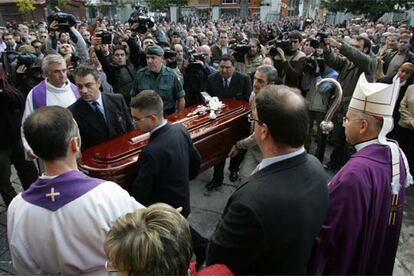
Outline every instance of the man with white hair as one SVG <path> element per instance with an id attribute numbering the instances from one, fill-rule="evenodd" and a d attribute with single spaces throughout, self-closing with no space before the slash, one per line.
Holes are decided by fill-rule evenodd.
<path id="1" fill-rule="evenodd" d="M 334 177 L 328 185 L 330 206 L 328 215 L 316 241 L 308 272 L 317 275 L 325 274 L 338 275 L 391 275 L 397 250 L 403 214 L 405 189 L 412 181 L 406 158 L 397 144 L 386 139 L 385 135 L 390 132 L 393 126 L 393 111 L 399 90 L 399 78 L 391 85 L 379 83 L 368 83 L 363 73 L 359 79 L 343 121 L 347 141 L 355 147 L 357 151 L 339 172 Z"/>
<path id="2" fill-rule="evenodd" d="M 79 97 L 79 93 L 76 85 L 70 82 L 67 77 L 67 67 L 64 58 L 60 55 L 51 54 L 45 57 L 42 62 L 42 70 L 45 80 L 36 85 L 29 93 L 26 99 L 25 108 L 22 120 L 22 126 L 27 117 L 37 109 L 44 106 L 59 105 L 57 106 L 67 107 L 74 103 Z M 23 128 L 21 128 L 22 139 L 26 155 L 30 160 L 35 158 L 31 149 L 24 136 Z"/>

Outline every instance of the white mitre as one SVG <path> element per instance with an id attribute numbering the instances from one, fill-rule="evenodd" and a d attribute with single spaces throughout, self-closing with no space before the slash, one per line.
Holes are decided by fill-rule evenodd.
<path id="1" fill-rule="evenodd" d="M 364 73 L 362 73 L 359 79 L 350 102 L 349 107 L 370 115 L 383 118 L 383 125 L 378 137 L 379 143 L 390 147 L 392 159 L 392 190 L 393 194 L 398 194 L 400 187 L 400 155 L 402 155 L 405 165 L 407 178 L 406 179 L 406 186 L 413 182 L 412 177 L 409 172 L 407 159 L 396 143 L 391 141 L 387 141 L 386 136 L 393 128 L 393 111 L 398 97 L 400 86 L 400 82 L 398 77 L 392 84 L 374 83 L 370 83 L 367 81 Z"/>

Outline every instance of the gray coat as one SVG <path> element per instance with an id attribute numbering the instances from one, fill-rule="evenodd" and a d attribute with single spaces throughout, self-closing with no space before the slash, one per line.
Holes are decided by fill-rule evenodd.
<path id="1" fill-rule="evenodd" d="M 365 54 L 359 50 L 347 44 L 343 43 L 339 50 L 340 56 L 332 52 L 330 48 L 325 48 L 324 51 L 325 60 L 328 65 L 339 73 L 337 80 L 341 84 L 343 91 L 343 96 L 342 103 L 347 106 L 351 98 L 357 83 L 359 77 L 363 72 L 368 80 L 373 82 L 376 68 L 376 57 L 370 52 L 369 54 Z"/>

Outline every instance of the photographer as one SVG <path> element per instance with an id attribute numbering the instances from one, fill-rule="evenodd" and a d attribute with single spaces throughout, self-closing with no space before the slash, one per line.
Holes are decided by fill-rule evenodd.
<path id="1" fill-rule="evenodd" d="M 305 74 L 312 76 L 312 78 L 309 83 L 309 90 L 306 96 L 306 100 L 309 111 L 309 120 L 310 124 L 307 139 L 305 143 L 305 147 L 310 153 L 310 147 L 311 145 L 314 127 L 313 127 L 316 122 L 317 131 L 315 140 L 317 143 L 317 148 L 314 152 L 319 152 L 319 150 L 322 145 L 322 131 L 320 127 L 320 124 L 325 117 L 331 98 L 332 93 L 336 87 L 331 83 L 322 83 L 318 89 L 316 89 L 316 84 L 323 79 L 328 78 L 337 79 L 338 73 L 333 69 L 327 66 L 323 58 L 319 54 L 315 54 L 308 58 L 307 64 L 305 67 Z"/>
<path id="2" fill-rule="evenodd" d="M 338 72 L 338 81 L 341 85 L 343 90 L 343 95 L 340 107 L 338 109 L 335 116 L 334 127 L 330 140 L 334 143 L 335 147 L 331 155 L 331 159 L 327 165 L 332 170 L 338 170 L 341 166 L 347 162 L 353 151 L 346 145 L 344 128 L 342 125 L 342 119 L 346 112 L 360 74 L 364 73 L 368 81 L 373 81 L 377 63 L 376 58 L 371 51 L 371 41 L 367 38 L 362 36 L 358 36 L 352 40 L 351 45 L 345 43 L 341 43 L 330 37 L 324 39 L 324 46 L 323 51 L 326 64 Z M 338 48 L 341 55 L 335 54 L 332 48 Z"/>
<path id="3" fill-rule="evenodd" d="M 12 79 L 15 87 L 26 97 L 32 88 L 43 80 L 41 69 L 41 61 L 37 55 L 36 50 L 32 46 L 28 45 L 24 45 L 19 48 L 17 53 L 16 58 L 11 64 L 12 72 Z"/>
<path id="4" fill-rule="evenodd" d="M 246 74 L 250 74 L 254 73 L 257 67 L 261 65 L 264 58 L 263 53 L 262 55 L 261 47 L 260 43 L 258 39 L 253 38 L 249 40 L 249 41 L 247 53 L 244 54 L 242 59 L 241 62 L 237 62 L 236 68 L 242 73 Z M 237 46 L 236 48 L 235 52 L 236 50 L 237 52 Z"/>
<path id="5" fill-rule="evenodd" d="M 211 52 L 210 47 L 206 45 L 203 45 L 197 48 L 197 52 L 192 51 L 190 54 L 189 63 L 185 70 L 184 77 L 184 89 L 186 92 L 186 105 L 189 106 L 202 102 L 202 97 L 200 93 L 207 90 L 207 84 L 208 76 L 216 72 L 218 72 L 209 64 L 211 61 Z"/>
<path id="6" fill-rule="evenodd" d="M 65 36 L 66 38 L 66 29 L 62 29 L 57 20 L 53 20 L 50 24 L 49 29 L 50 29 L 49 38 L 46 45 L 46 53 L 60 53 L 60 46 L 67 44 L 71 45 L 70 42 L 63 43 L 58 41 L 66 41 Z M 89 58 L 87 45 L 81 34 L 75 29 L 74 24 L 67 29 L 71 41 L 74 42 L 75 47 L 75 51 L 72 50 L 72 52 L 76 53 L 77 61 L 82 64 L 87 63 Z M 71 60 L 72 63 L 75 60 Z"/>
<path id="7" fill-rule="evenodd" d="M 126 41 L 130 49 L 130 55 L 127 59 L 127 52 L 124 46 L 118 45 L 113 48 L 112 57 L 112 62 L 110 62 L 106 59 L 102 50 L 102 45 L 104 41 L 107 44 L 106 38 L 110 43 L 112 36 L 108 33 L 101 33 L 92 37 L 92 44 L 95 50 L 98 59 L 102 66 L 102 68 L 106 75 L 109 83 L 112 85 L 114 92 L 122 94 L 127 104 L 130 102 L 130 92 L 132 88 L 136 72 L 139 67 L 139 58 L 141 51 L 139 45 L 133 37 L 137 34 L 134 32 L 130 38 L 121 28 L 118 28 L 117 34 L 125 41 Z M 131 28 L 138 26 L 138 22 L 134 24 Z M 104 37 L 108 35 L 111 38 Z"/>
<path id="8" fill-rule="evenodd" d="M 300 81 L 303 71 L 305 64 L 305 59 L 306 55 L 301 51 L 299 50 L 301 45 L 302 37 L 301 33 L 297 31 L 291 31 L 288 36 L 289 45 L 285 47 L 278 47 L 277 43 L 276 46 L 277 54 L 274 58 L 274 65 L 278 72 L 279 77 L 283 79 L 285 85 L 296 88 L 300 88 Z"/>

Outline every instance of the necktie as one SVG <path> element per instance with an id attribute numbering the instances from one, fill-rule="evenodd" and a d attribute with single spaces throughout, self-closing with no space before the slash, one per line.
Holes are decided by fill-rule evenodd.
<path id="1" fill-rule="evenodd" d="M 228 79 L 225 79 L 224 82 L 224 88 L 228 88 L 228 81 L 229 83 Z"/>
<path id="2" fill-rule="evenodd" d="M 99 118 L 104 122 L 106 122 L 104 115 L 100 109 L 99 107 L 99 103 L 96 101 L 95 101 L 91 104 L 94 106 L 96 114 L 98 115 L 98 119 Z"/>

